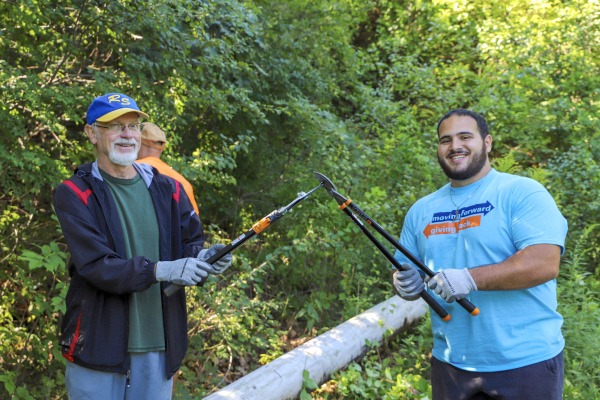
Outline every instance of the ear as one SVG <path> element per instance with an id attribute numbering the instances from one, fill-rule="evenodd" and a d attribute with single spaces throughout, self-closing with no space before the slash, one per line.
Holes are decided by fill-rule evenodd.
<path id="1" fill-rule="evenodd" d="M 486 148 L 487 153 L 489 153 L 492 149 L 492 145 L 493 139 L 491 135 L 489 134 L 485 137 L 484 141 Z"/>
<path id="2" fill-rule="evenodd" d="M 96 133 L 91 125 L 86 124 L 84 128 L 84 130 L 86 134 L 92 143 L 93 144 L 95 145 L 97 142 L 97 138 Z"/>

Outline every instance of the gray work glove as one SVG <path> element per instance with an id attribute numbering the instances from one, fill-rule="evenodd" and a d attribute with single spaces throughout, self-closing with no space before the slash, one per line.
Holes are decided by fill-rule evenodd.
<path id="1" fill-rule="evenodd" d="M 190 257 L 191 258 L 184 258 L 171 261 L 160 261 L 156 263 L 155 273 L 157 281 L 168 281 L 180 285 L 189 286 L 196 285 L 208 277 L 209 272 L 212 270 L 212 266 L 198 259 Z"/>
<path id="2" fill-rule="evenodd" d="M 428 286 L 436 293 L 448 303 L 465 298 L 470 293 L 477 290 L 477 286 L 468 270 L 469 269 L 447 269 L 438 273 L 428 281 Z"/>
<path id="3" fill-rule="evenodd" d="M 227 269 L 231 266 L 232 262 L 232 257 L 231 253 L 228 253 L 219 260 L 212 264 L 212 271 L 207 271 L 215 275 L 220 275 Z M 223 244 L 215 244 L 208 249 L 204 249 L 199 252 L 197 259 L 206 262 L 209 258 L 218 253 L 221 249 L 226 246 Z"/>
<path id="4" fill-rule="evenodd" d="M 406 300 L 412 301 L 418 299 L 421 293 L 425 289 L 425 285 L 423 279 L 417 269 L 412 267 L 407 264 L 402 264 L 402 269 L 396 271 L 393 275 L 393 284 L 399 296 Z"/>

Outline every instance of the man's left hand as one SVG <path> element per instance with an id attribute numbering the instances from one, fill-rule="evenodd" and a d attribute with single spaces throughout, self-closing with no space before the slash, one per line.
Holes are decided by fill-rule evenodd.
<path id="1" fill-rule="evenodd" d="M 465 298 L 470 292 L 477 290 L 477 286 L 468 270 L 469 269 L 448 269 L 438 273 L 428 281 L 428 286 L 448 303 Z"/>
<path id="2" fill-rule="evenodd" d="M 232 256 L 230 252 L 214 263 L 212 265 L 214 272 L 211 273 L 215 275 L 220 275 L 227 269 L 231 266 L 232 262 Z M 200 260 L 205 262 L 214 255 L 218 253 L 226 245 L 222 244 L 216 244 L 208 249 L 204 249 L 200 251 L 197 257 Z"/>

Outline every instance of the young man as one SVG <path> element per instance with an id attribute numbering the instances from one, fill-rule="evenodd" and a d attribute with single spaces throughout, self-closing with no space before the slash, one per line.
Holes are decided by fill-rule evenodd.
<path id="1" fill-rule="evenodd" d="M 567 231 L 567 223 L 547 190 L 535 180 L 499 172 L 491 168 L 488 155 L 492 147 L 492 140 L 485 118 L 469 110 L 456 109 L 447 113 L 438 123 L 438 163 L 451 182 L 435 192 L 417 201 L 407 213 L 400 238 L 401 243 L 437 274 L 427 282 L 427 286 L 443 298 L 452 317 L 450 321 L 444 322 L 437 315 L 431 314 L 434 341 L 431 376 L 434 399 L 458 399 L 557 400 L 562 398 L 564 339 L 561 332 L 562 318 L 557 312 L 556 280 Z M 425 284 L 416 269 L 405 265 L 406 270 L 394 272 L 393 283 L 398 294 L 408 300 L 415 300 Z M 481 310 L 474 318 L 455 302 L 466 297 Z M 402 263 L 410 262 L 398 251 L 395 257 Z"/>
<path id="2" fill-rule="evenodd" d="M 213 249 L 203 250 L 204 236 L 201 221 L 178 182 L 161 174 L 148 165 L 134 163 L 140 146 L 141 132 L 140 118 L 147 118 L 131 97 L 118 93 L 110 93 L 94 99 L 87 111 L 85 132 L 98 154 L 95 162 L 81 165 L 72 176 L 57 187 L 54 197 L 54 204 L 71 256 L 69 264 L 70 284 L 67 296 L 60 343 L 64 357 L 68 360 L 65 380 L 70 399 L 171 399 L 172 377 L 181 365 L 187 349 L 187 315 L 184 290 L 179 291 L 170 297 L 164 295 L 158 282 L 195 285 L 207 278 L 214 268 L 205 262 Z M 229 265 L 232 259 L 224 257 L 220 262 Z"/>

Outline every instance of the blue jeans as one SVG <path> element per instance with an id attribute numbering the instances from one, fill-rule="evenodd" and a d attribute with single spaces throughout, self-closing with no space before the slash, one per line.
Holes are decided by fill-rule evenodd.
<path id="1" fill-rule="evenodd" d="M 551 359 L 527 366 L 510 370 L 495 372 L 479 372 L 465 371 L 431 357 L 431 377 L 433 396 L 433 400 L 488 400 L 492 399 L 513 400 L 561 400 L 564 382 L 564 362 L 563 351 L 560 354 Z"/>
<path id="2" fill-rule="evenodd" d="M 173 379 L 166 380 L 165 361 L 165 352 L 149 352 L 147 353 L 130 353 L 131 361 L 129 387 L 126 375 L 98 371 L 79 366 L 73 363 L 67 363 L 65 381 L 70 400 L 171 400 Z"/>

